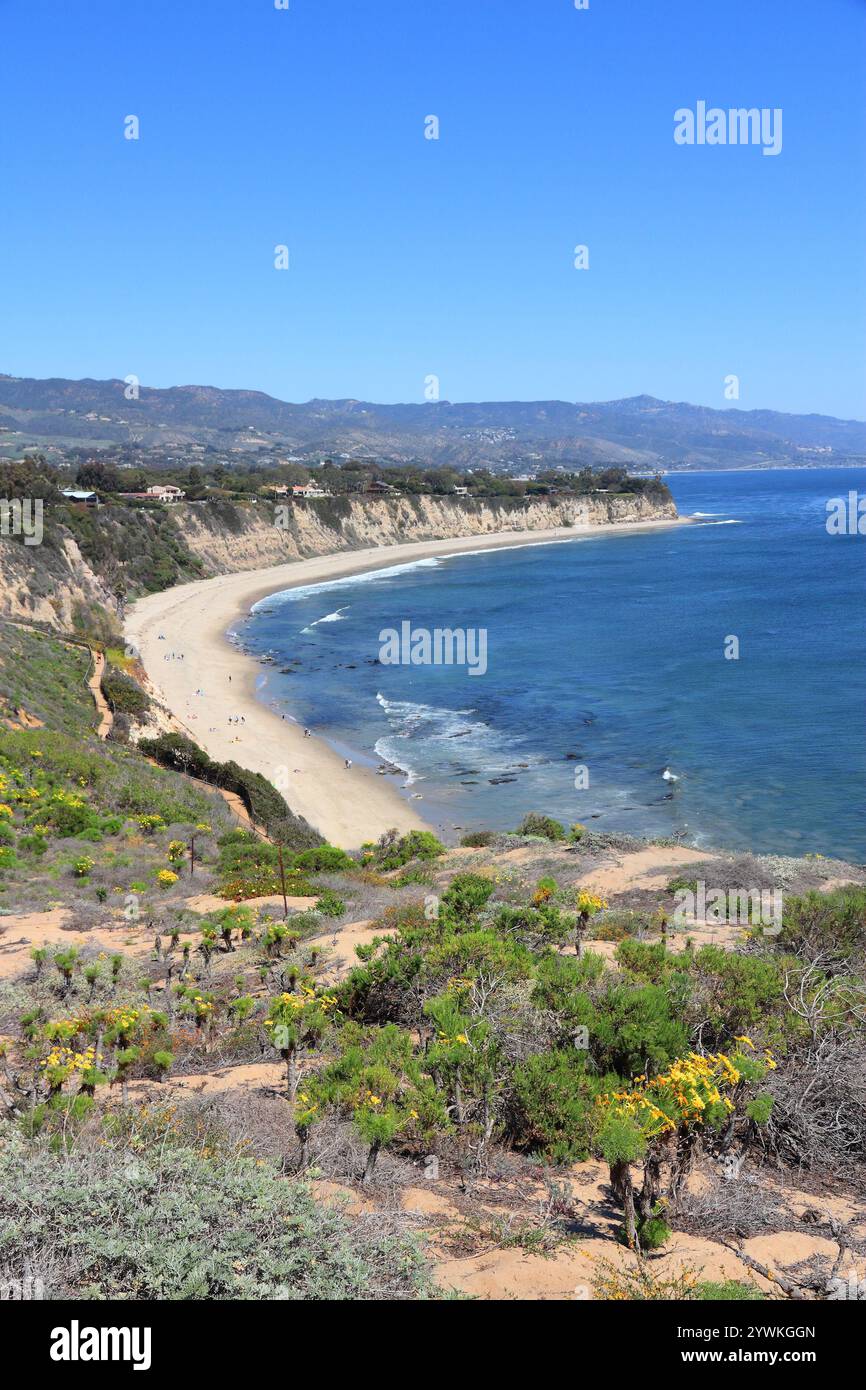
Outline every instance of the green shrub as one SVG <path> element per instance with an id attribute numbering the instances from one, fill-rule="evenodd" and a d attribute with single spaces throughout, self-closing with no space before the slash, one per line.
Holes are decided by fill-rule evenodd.
<path id="1" fill-rule="evenodd" d="M 336 918 L 342 916 L 346 910 L 346 905 L 343 899 L 332 889 L 325 889 L 319 896 L 315 911 L 327 917 Z"/>
<path id="2" fill-rule="evenodd" d="M 552 841 L 563 841 L 567 838 L 564 826 L 553 818 L 535 813 L 530 813 L 526 815 L 515 833 L 522 836 L 532 836 L 545 838 Z"/>
<path id="3" fill-rule="evenodd" d="M 661 1216 L 652 1216 L 639 1225 L 639 1235 L 641 1246 L 644 1251 L 661 1248 L 670 1238 L 672 1231 L 668 1223 Z"/>
<path id="4" fill-rule="evenodd" d="M 460 843 L 461 847 L 470 848 L 482 848 L 490 846 L 494 841 L 496 837 L 495 832 L 489 831 L 477 831 L 468 833 L 461 838 Z"/>
<path id="5" fill-rule="evenodd" d="M 547 1052 L 530 1057 L 515 1068 L 512 1079 L 512 1128 L 515 1140 L 521 1147 L 559 1163 L 582 1161 L 588 1158 L 596 1116 L 595 1098 L 603 1088 L 599 1078 L 588 1073 L 585 1053 L 570 1049 Z"/>
<path id="6" fill-rule="evenodd" d="M 105 670 L 102 680 L 102 689 L 107 701 L 114 712 L 135 715 L 145 713 L 149 707 L 149 700 L 145 692 L 137 682 L 123 672 L 109 665 Z"/>
<path id="7" fill-rule="evenodd" d="M 373 853 L 374 862 L 379 869 L 385 871 L 399 868 L 413 859 L 430 860 L 440 856 L 445 853 L 445 847 L 431 831 L 412 831 L 401 837 L 394 830 L 381 837 Z"/>
<path id="8" fill-rule="evenodd" d="M 313 848 L 307 849 L 296 855 L 293 866 L 313 873 L 326 872 L 337 872 L 344 869 L 351 869 L 355 867 L 355 863 L 349 855 L 343 850 L 328 844 L 324 844 Z"/>

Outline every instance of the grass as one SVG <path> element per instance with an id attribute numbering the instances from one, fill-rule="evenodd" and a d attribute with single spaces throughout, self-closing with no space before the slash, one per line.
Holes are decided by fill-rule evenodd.
<path id="1" fill-rule="evenodd" d="M 94 729 L 96 722 L 94 704 L 86 683 L 90 659 L 84 649 L 66 645 L 56 638 L 18 628 L 4 623 L 0 629 L 0 713 L 14 720 L 16 710 L 22 708 L 45 724 L 71 735 L 87 733 Z"/>

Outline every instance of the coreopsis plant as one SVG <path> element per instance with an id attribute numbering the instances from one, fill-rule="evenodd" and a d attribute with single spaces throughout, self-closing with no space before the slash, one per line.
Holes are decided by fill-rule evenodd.
<path id="1" fill-rule="evenodd" d="M 636 1251 L 662 1242 L 668 1230 L 662 1214 L 674 1204 L 692 1164 L 697 1143 L 704 1134 L 730 1132 L 738 1109 L 755 1123 L 766 1123 L 771 1105 L 769 1096 L 750 1097 L 750 1091 L 776 1064 L 769 1051 L 759 1058 L 750 1039 L 741 1037 L 732 1053 L 705 1054 L 691 1053 L 675 1061 L 666 1071 L 653 1077 L 638 1075 L 627 1088 L 607 1092 L 598 1097 L 599 1123 L 597 1146 L 610 1167 L 611 1184 L 625 1211 L 625 1240 Z M 631 1164 L 643 1159 L 643 1185 L 637 1194 L 632 1183 Z M 670 1169 L 666 1192 L 662 1182 L 663 1163 Z"/>
<path id="2" fill-rule="evenodd" d="M 558 886 L 555 879 L 551 877 L 543 877 L 538 882 L 533 898 L 533 903 L 537 908 L 547 902 L 557 890 Z"/>
<path id="3" fill-rule="evenodd" d="M 582 952 L 583 942 L 590 919 L 608 906 L 607 901 L 597 894 L 582 890 L 577 894 L 576 903 L 577 913 L 576 936 L 576 945 L 578 957 Z"/>
<path id="4" fill-rule="evenodd" d="M 52 1046 L 46 1056 L 40 1061 L 40 1070 L 44 1079 L 48 1086 L 50 1096 L 58 1095 L 66 1081 L 77 1074 L 80 1078 L 82 1093 L 92 1096 L 97 1084 L 107 1079 L 99 1070 L 102 1059 L 93 1046 L 81 1050 L 77 1050 L 57 1041 Z"/>
<path id="5" fill-rule="evenodd" d="M 178 881 L 179 875 L 171 870 L 163 868 L 157 871 L 155 876 L 157 881 L 161 888 L 167 889 L 174 885 Z"/>
<path id="6" fill-rule="evenodd" d="M 301 937 L 300 932 L 281 923 L 269 923 L 259 940 L 260 945 L 268 957 L 279 957 L 284 946 L 287 950 L 294 950 Z"/>
<path id="7" fill-rule="evenodd" d="M 308 982 L 299 982 L 297 991 L 283 993 L 272 1001 L 264 1026 L 270 1042 L 280 1053 L 286 1064 L 287 1099 L 293 1105 L 299 1082 L 298 1053 L 300 1049 L 314 1046 L 327 1032 L 337 1001 L 333 995 L 318 991 Z"/>
<path id="8" fill-rule="evenodd" d="M 175 864 L 182 862 L 187 850 L 187 846 L 184 841 L 176 840 L 171 840 L 167 848 L 167 857 L 170 863 Z"/>
<path id="9" fill-rule="evenodd" d="M 140 1056 L 140 1049 L 136 1047 L 127 1047 L 116 1053 L 115 1058 L 116 1069 L 111 1081 L 111 1085 L 119 1083 L 121 1087 L 122 1101 L 124 1105 L 128 1104 L 128 1084 L 129 1074 L 133 1065 L 137 1062 Z"/>
<path id="10" fill-rule="evenodd" d="M 54 954 L 54 963 L 62 978 L 62 992 L 65 997 L 71 988 L 79 954 L 77 948 L 72 947 Z"/>
<path id="11" fill-rule="evenodd" d="M 165 1050 L 160 1050 L 153 1053 L 153 1062 L 157 1072 L 157 1079 L 163 1081 L 173 1065 L 174 1059 L 173 1055 L 169 1052 Z"/>
<path id="12" fill-rule="evenodd" d="M 232 938 L 233 931 L 237 931 L 242 941 L 248 939 L 252 931 L 254 919 L 254 913 L 248 908 L 237 905 L 219 911 L 216 917 L 216 923 L 222 942 L 227 952 L 234 951 L 235 947 Z"/>
<path id="13" fill-rule="evenodd" d="M 307 1166 L 309 1159 L 309 1138 L 311 1129 L 319 1115 L 319 1104 L 306 1091 L 300 1090 L 296 1093 L 294 1115 L 295 1132 L 299 1142 L 299 1155 L 298 1168 L 303 1169 Z"/>

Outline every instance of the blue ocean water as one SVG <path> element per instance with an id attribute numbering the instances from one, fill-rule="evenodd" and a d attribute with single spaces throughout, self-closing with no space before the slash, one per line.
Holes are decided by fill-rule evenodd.
<path id="1" fill-rule="evenodd" d="M 449 839 L 470 828 L 514 828 L 528 810 L 648 837 L 683 832 L 697 844 L 796 854 L 813 852 L 866 861 L 866 536 L 831 536 L 825 527 L 827 499 L 865 489 L 862 469 L 820 469 L 673 474 L 667 479 L 682 515 L 699 515 L 696 525 L 641 534 L 605 536 L 438 559 L 268 597 L 238 633 L 246 650 L 276 659 L 261 678 L 260 696 L 358 760 L 399 766 L 395 783 Z M 379 664 L 380 633 L 408 621 L 416 628 L 486 629 L 487 673 L 471 677 L 466 667 Z M 726 659 L 725 650 L 736 637 L 739 659 Z"/>

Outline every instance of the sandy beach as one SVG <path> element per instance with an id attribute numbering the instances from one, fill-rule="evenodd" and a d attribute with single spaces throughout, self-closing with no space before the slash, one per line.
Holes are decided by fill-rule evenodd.
<path id="1" fill-rule="evenodd" d="M 126 640 L 137 649 L 157 695 L 211 757 L 221 761 L 232 759 L 265 776 L 280 789 L 294 812 L 305 817 L 331 843 L 350 850 L 394 827 L 401 831 L 426 827 L 420 812 L 400 794 L 392 779 L 360 765 L 345 768 L 343 760 L 322 738 L 304 737 L 302 727 L 287 715 L 284 720 L 264 706 L 254 695 L 259 664 L 239 651 L 226 639 L 227 630 L 243 619 L 258 600 L 279 591 L 424 559 L 500 547 L 576 540 L 591 535 L 645 531 L 686 524 L 689 518 L 673 520 L 512 532 L 349 551 L 189 583 L 140 599 L 127 613 Z M 244 717 L 244 725 L 228 722 L 235 715 Z M 184 659 L 166 660 L 171 652 Z"/>

